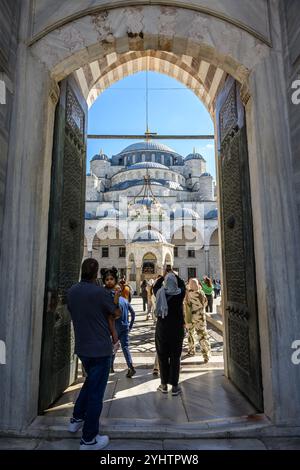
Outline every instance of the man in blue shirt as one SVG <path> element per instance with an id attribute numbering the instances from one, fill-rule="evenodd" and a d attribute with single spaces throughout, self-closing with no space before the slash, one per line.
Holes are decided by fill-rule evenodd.
<path id="1" fill-rule="evenodd" d="M 75 432 L 83 426 L 82 438 L 80 444 L 80 450 L 99 450 L 106 446 L 109 441 L 108 436 L 99 436 L 99 421 L 103 403 L 103 399 L 109 375 L 113 351 L 113 344 L 119 340 L 113 326 L 114 320 L 121 316 L 119 305 L 119 296 L 117 292 L 114 298 L 103 287 L 99 287 L 96 283 L 99 267 L 98 262 L 94 259 L 90 258 L 83 261 L 82 268 L 81 281 L 72 287 L 68 292 L 68 308 L 70 312 L 75 332 L 75 351 L 84 366 L 87 376 L 74 407 L 73 417 L 70 421 L 69 432 Z"/>

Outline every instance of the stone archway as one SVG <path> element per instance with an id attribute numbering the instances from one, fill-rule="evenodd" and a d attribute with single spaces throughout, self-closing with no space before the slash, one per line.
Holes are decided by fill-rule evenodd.
<path id="1" fill-rule="evenodd" d="M 7 365 L 5 374 L 11 374 L 10 380 L 3 380 L 5 386 L 3 397 L 12 397 L 21 377 L 29 396 L 21 396 L 17 403 L 8 404 L 7 398 L 1 399 L 0 419 L 11 428 L 19 428 L 29 423 L 36 414 L 39 364 L 41 337 L 44 283 L 46 259 L 51 159 L 54 113 L 59 91 L 57 83 L 75 71 L 104 57 L 108 65 L 113 55 L 148 50 L 155 50 L 204 61 L 228 73 L 241 83 L 248 127 L 252 199 L 254 214 L 255 251 L 261 255 L 255 270 L 261 281 L 258 287 L 258 303 L 260 315 L 260 328 L 262 337 L 263 379 L 267 415 L 278 422 L 300 417 L 300 405 L 291 409 L 290 396 L 296 395 L 298 374 L 290 364 L 289 353 L 285 348 L 292 331 L 297 331 L 298 324 L 297 315 L 292 315 L 287 330 L 278 328 L 283 320 L 284 306 L 290 303 L 292 312 L 296 313 L 295 299 L 276 295 L 281 289 L 280 282 L 283 265 L 290 280 L 297 278 L 298 262 L 293 255 L 287 255 L 285 246 L 294 246 L 294 234 L 281 232 L 282 223 L 289 226 L 292 203 L 291 187 L 286 189 L 286 197 L 274 201 L 272 188 L 280 188 L 283 174 L 287 181 L 292 174 L 288 164 L 289 158 L 283 159 L 282 155 L 290 152 L 281 136 L 288 135 L 288 126 L 285 119 L 286 103 L 280 40 L 280 32 L 273 35 L 274 45 L 273 49 L 249 28 L 245 28 L 237 21 L 228 18 L 177 7 L 141 6 L 115 9 L 99 13 L 84 12 L 80 15 L 46 30 L 31 41 L 22 30 L 21 58 L 18 64 L 18 75 L 24 77 L 16 91 L 13 119 L 15 127 L 11 137 L 17 143 L 10 151 L 7 194 L 12 210 L 7 213 L 5 221 L 2 268 L 10 264 L 19 268 L 12 278 L 22 286 L 14 296 L 4 296 L 3 310 L 7 320 L 6 333 L 8 338 L 14 338 L 20 346 L 15 355 L 26 353 L 26 363 L 16 360 L 13 368 Z M 274 100 L 282 111 L 275 119 L 269 120 L 268 104 Z M 10 292 L 11 286 L 10 279 L 4 279 L 0 293 Z M 31 24 L 29 11 L 25 8 L 22 22 Z M 275 7 L 271 17 L 275 31 L 278 12 Z M 24 335 L 24 326 L 33 328 L 30 335 Z M 278 396 L 282 397 L 280 407 L 273 406 Z M 8 342 L 8 355 L 12 356 L 13 344 Z M 26 165 L 20 160 L 19 155 L 26 155 Z M 269 321 L 276 324 L 271 335 Z M 16 312 L 22 312 L 22 323 L 16 316 Z M 285 383 L 279 379 L 281 371 L 286 379 Z M 14 236 L 22 231 L 22 240 Z M 274 298 L 268 297 L 267 292 L 274 292 Z M 16 189 L 22 187 L 22 198 Z M 279 358 L 277 353 L 279 349 L 284 352 Z M 35 174 L 35 184 L 29 184 Z M 268 82 L 268 87 L 260 85 Z M 274 212 L 278 217 L 271 217 Z"/>

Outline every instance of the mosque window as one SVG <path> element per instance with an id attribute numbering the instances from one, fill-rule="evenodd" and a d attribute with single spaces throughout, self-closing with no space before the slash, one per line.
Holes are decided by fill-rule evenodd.
<path id="1" fill-rule="evenodd" d="M 108 258 L 109 256 L 109 247 L 102 247 L 102 258 Z"/>
<path id="2" fill-rule="evenodd" d="M 195 250 L 193 249 L 189 249 L 188 252 L 188 257 L 191 258 L 195 258 Z"/>
<path id="3" fill-rule="evenodd" d="M 119 247 L 119 257 L 121 258 L 125 258 L 126 256 L 126 247 Z"/>
<path id="4" fill-rule="evenodd" d="M 178 257 L 178 247 L 174 247 L 174 257 Z"/>

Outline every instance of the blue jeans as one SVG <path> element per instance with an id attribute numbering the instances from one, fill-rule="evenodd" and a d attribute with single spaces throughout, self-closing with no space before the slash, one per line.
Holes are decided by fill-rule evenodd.
<path id="1" fill-rule="evenodd" d="M 111 363 L 111 356 L 104 357 L 93 358 L 83 357 L 79 357 L 87 374 L 87 376 L 75 404 L 74 408 L 73 417 L 76 419 L 83 419 L 84 423 L 82 435 L 83 440 L 87 442 L 91 441 L 95 438 L 99 431 L 99 421 L 103 405 L 103 399 L 108 380 Z"/>
<path id="2" fill-rule="evenodd" d="M 122 349 L 128 368 L 132 367 L 132 359 L 131 354 L 129 348 L 129 328 L 125 328 L 120 330 L 117 329 L 118 338 L 119 338 Z M 116 355 L 113 355 L 112 360 L 112 365 L 114 364 L 115 356 Z"/>

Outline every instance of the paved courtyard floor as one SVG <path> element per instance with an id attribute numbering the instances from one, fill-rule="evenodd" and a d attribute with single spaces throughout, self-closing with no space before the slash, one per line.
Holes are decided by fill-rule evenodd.
<path id="1" fill-rule="evenodd" d="M 110 375 L 106 391 L 101 419 L 102 430 L 113 437 L 107 450 L 120 449 L 165 450 L 190 449 L 239 449 L 300 448 L 300 439 L 248 439 L 218 439 L 208 438 L 195 440 L 193 430 L 201 428 L 209 430 L 220 424 L 226 432 L 226 425 L 257 421 L 261 419 L 253 407 L 236 389 L 224 375 L 223 366 L 223 339 L 221 329 L 208 322 L 208 329 L 212 352 L 211 361 L 205 365 L 199 349 L 194 357 L 187 357 L 187 342 L 185 338 L 180 379 L 183 394 L 179 396 L 163 395 L 157 391 L 160 380 L 152 374 L 155 352 L 154 335 L 155 327 L 152 319 L 147 320 L 140 299 L 134 298 L 132 303 L 137 315 L 135 325 L 130 340 L 132 353 L 137 372 L 132 379 L 126 378 L 126 365 L 121 350 L 117 355 L 115 368 L 116 372 Z M 79 436 L 74 439 L 66 432 L 68 420 L 73 411 L 73 406 L 84 379 L 80 376 L 76 383 L 69 387 L 56 403 L 46 410 L 44 415 L 37 418 L 31 427 L 34 439 L 0 439 L 0 448 L 53 449 L 77 449 Z M 188 432 L 189 438 L 179 439 L 165 438 L 176 430 Z M 239 437 L 238 433 L 233 437 Z"/>
<path id="2" fill-rule="evenodd" d="M 109 377 L 101 419 L 102 425 L 115 425 L 130 422 L 147 422 L 147 424 L 174 424 L 194 422 L 202 420 L 236 417 L 251 415 L 255 414 L 255 410 L 250 403 L 239 394 L 235 388 L 223 374 L 223 338 L 219 331 L 209 325 L 209 335 L 212 351 L 212 357 L 210 363 L 205 365 L 199 349 L 194 357 L 187 357 L 187 339 L 185 339 L 180 380 L 183 393 L 179 396 L 163 395 L 156 391 L 161 379 L 153 376 L 152 371 L 155 355 L 155 345 L 154 340 L 155 326 L 152 319 L 146 321 L 146 315 L 142 310 L 142 304 L 140 298 L 134 298 L 132 304 L 136 312 L 136 321 L 130 339 L 131 350 L 137 373 L 132 379 L 126 378 L 126 366 L 122 352 L 118 352 L 115 368 L 116 372 Z M 73 405 L 80 390 L 83 378 L 68 389 L 63 395 L 50 409 L 46 411 L 46 415 L 53 417 L 71 416 L 73 409 Z"/>

